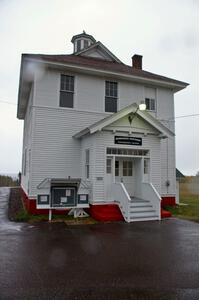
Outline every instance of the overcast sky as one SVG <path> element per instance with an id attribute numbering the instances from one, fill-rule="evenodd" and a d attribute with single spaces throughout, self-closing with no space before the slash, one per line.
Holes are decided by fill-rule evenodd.
<path id="1" fill-rule="evenodd" d="M 99 40 L 120 59 L 125 63 L 131 64 L 131 57 L 134 53 L 143 55 L 143 69 L 190 83 L 189 87 L 182 91 L 175 94 L 175 116 L 180 116 L 199 113 L 199 4 L 199 0 L 169 0 L 165 1 L 157 0 L 142 0 L 138 1 L 130 0 L 72 0 L 0 0 L 0 173 L 17 173 L 21 168 L 21 158 L 23 126 L 23 121 L 16 119 L 16 108 L 18 88 L 21 53 L 37 53 L 68 54 L 72 52 L 71 36 L 80 33 L 84 30 Z M 177 166 L 185 175 L 195 175 L 199 168 L 199 140 L 198 136 L 199 116 L 176 119 L 176 152 Z M 8 101 L 14 104 L 3 103 Z"/>

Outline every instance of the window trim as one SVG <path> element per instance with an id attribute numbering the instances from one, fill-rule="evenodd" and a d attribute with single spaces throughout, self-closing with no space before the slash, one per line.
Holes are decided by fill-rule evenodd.
<path id="1" fill-rule="evenodd" d="M 59 106 L 60 108 L 69 109 L 74 109 L 75 107 L 75 98 L 74 100 L 75 96 L 74 98 L 75 92 L 75 76 L 70 74 L 71 75 L 67 74 L 60 73 L 60 77 L 59 90 Z M 70 93 L 73 95 L 72 98 L 72 105 L 73 103 L 72 107 L 66 106 L 61 106 L 60 99 L 61 101 L 61 92 Z M 73 90 L 71 90 L 65 89 L 65 90 L 61 88 L 62 80 L 62 76 L 70 77 L 73 78 Z"/>
<path id="2" fill-rule="evenodd" d="M 106 174 L 112 174 L 112 158 L 108 157 L 106 159 Z"/>
<path id="3" fill-rule="evenodd" d="M 146 110 L 148 111 L 155 112 L 156 112 L 156 99 L 155 98 L 145 97 Z M 152 104 L 151 103 L 153 100 L 154 102 L 154 109 L 151 109 Z M 148 110 L 147 105 L 146 100 L 149 100 L 149 108 Z"/>
<path id="4" fill-rule="evenodd" d="M 90 149 L 85 149 L 85 175 L 86 179 L 89 179 L 90 177 Z M 88 157 L 87 155 L 88 153 Z"/>
<path id="5" fill-rule="evenodd" d="M 105 80 L 104 93 L 104 112 L 107 113 L 114 113 L 118 112 L 119 108 L 119 102 L 118 98 L 119 100 L 118 94 L 119 96 L 119 85 L 117 81 L 109 80 Z M 112 83 L 116 84 L 117 90 L 116 88 L 116 92 L 117 96 L 111 96 L 106 94 L 107 90 L 107 83 Z M 116 111 L 107 111 L 106 108 L 106 98 L 108 99 L 112 99 L 116 101 Z M 110 88 L 109 86 L 109 90 L 110 92 Z"/>

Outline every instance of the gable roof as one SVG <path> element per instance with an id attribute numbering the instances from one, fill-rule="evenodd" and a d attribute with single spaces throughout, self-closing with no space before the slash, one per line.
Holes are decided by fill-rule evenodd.
<path id="1" fill-rule="evenodd" d="M 66 71 L 66 70 L 86 73 L 99 76 L 115 78 L 120 80 L 126 80 L 146 84 L 160 86 L 173 89 L 174 92 L 184 89 L 188 84 L 188 83 L 180 81 L 159 75 L 140 69 L 136 69 L 123 63 L 116 61 L 118 59 L 107 49 L 109 53 L 106 51 L 110 57 L 115 58 L 115 60 L 115 61 L 104 60 L 99 58 L 88 57 L 86 56 L 73 54 L 69 55 L 60 55 L 38 54 L 22 54 L 22 57 L 20 73 L 20 78 L 18 96 L 17 118 L 22 119 L 25 117 L 25 113 L 28 100 L 28 95 L 30 91 L 31 85 L 34 79 L 34 68 L 32 68 L 33 64 L 42 64 L 47 66 L 45 67 L 51 67 Z M 100 47 L 100 48 L 106 50 L 104 45 L 99 42 L 95 44 Z M 87 52 L 88 51 L 91 47 L 87 48 Z M 31 64 L 31 68 L 29 67 L 29 63 Z"/>
<path id="2" fill-rule="evenodd" d="M 161 137 L 165 137 L 174 136 L 174 133 L 156 119 L 151 115 L 145 111 L 142 111 L 138 110 L 138 104 L 134 103 L 111 115 L 97 122 L 77 133 L 72 137 L 76 138 L 80 138 L 87 134 L 92 134 L 102 130 L 104 128 L 115 122 L 121 118 L 130 114 L 130 113 L 134 113 L 141 117 L 143 119 L 154 128 L 158 131 L 160 132 Z M 132 126 L 132 130 L 133 132 L 133 128 Z"/>
<path id="3" fill-rule="evenodd" d="M 146 71 L 142 69 L 136 69 L 131 66 L 121 63 L 114 62 L 91 57 L 87 57 L 73 54 L 69 55 L 60 55 L 38 54 L 22 54 L 22 61 L 28 59 L 38 60 L 40 62 L 46 62 L 59 63 L 71 65 L 75 65 L 80 66 L 86 68 L 86 67 L 99 70 L 121 74 L 125 74 L 130 76 L 134 76 L 140 78 L 153 80 L 161 82 L 166 82 L 171 84 L 175 87 L 179 88 L 178 90 L 182 89 L 189 85 L 188 83 L 180 81 L 163 76 L 159 75 Z"/>
<path id="4" fill-rule="evenodd" d="M 74 55 L 78 55 L 82 56 L 80 55 L 86 56 L 87 54 L 88 53 L 92 50 L 96 49 L 97 51 L 98 49 L 101 50 L 109 59 L 110 60 L 114 62 L 122 63 L 114 54 L 99 41 L 93 44 L 89 47 L 78 52 L 74 53 Z M 89 55 L 87 56 L 88 58 L 89 56 Z M 107 60 L 105 59 L 104 59 L 105 61 Z"/>

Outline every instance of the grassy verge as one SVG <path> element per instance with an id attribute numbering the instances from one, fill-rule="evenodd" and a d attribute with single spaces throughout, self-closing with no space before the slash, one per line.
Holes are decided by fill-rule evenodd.
<path id="1" fill-rule="evenodd" d="M 8 209 L 8 217 L 10 221 L 21 222 L 35 223 L 38 222 L 48 221 L 48 214 L 34 215 L 28 213 L 25 208 L 21 197 L 20 188 L 12 188 L 10 193 Z M 68 225 L 94 224 L 98 222 L 90 217 L 82 218 L 74 218 L 73 216 L 63 215 L 59 215 L 53 214 L 52 218 L 52 222 L 63 222 Z"/>
<path id="2" fill-rule="evenodd" d="M 189 220 L 197 222 L 199 222 L 199 196 L 197 195 L 190 195 L 184 194 L 180 196 L 180 205 L 177 205 L 173 207 L 167 207 L 165 208 L 171 212 L 173 216 L 180 218 Z"/>
<path id="3" fill-rule="evenodd" d="M 80 218 L 74 218 L 73 216 L 63 215 L 59 215 L 53 214 L 52 217 L 52 221 L 50 221 L 54 223 L 57 222 L 62 222 L 68 225 L 72 225 L 89 224 L 93 224 L 98 223 L 98 222 L 90 217 Z M 15 217 L 14 221 L 19 222 L 37 223 L 38 222 L 48 221 L 48 215 L 44 214 L 46 215 L 39 214 L 41 215 L 35 215 L 29 214 L 24 208 L 17 212 L 17 213 L 15 216 Z"/>

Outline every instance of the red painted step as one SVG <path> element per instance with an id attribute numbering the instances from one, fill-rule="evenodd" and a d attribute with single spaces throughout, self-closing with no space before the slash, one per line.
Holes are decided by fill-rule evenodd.
<path id="1" fill-rule="evenodd" d="M 165 210 L 161 208 L 161 218 L 168 218 L 172 216 L 172 214 L 168 211 Z"/>

